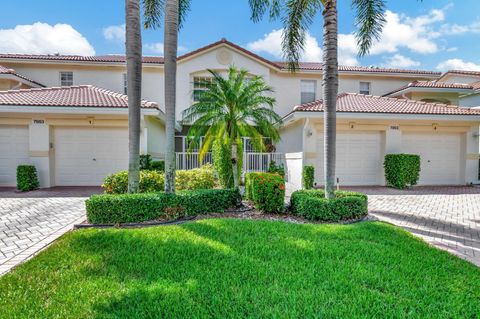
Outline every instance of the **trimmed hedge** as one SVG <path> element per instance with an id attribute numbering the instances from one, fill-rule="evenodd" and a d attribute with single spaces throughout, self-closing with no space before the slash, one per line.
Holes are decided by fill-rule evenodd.
<path id="1" fill-rule="evenodd" d="M 17 168 L 16 173 L 17 185 L 17 189 L 21 191 L 30 191 L 39 188 L 39 182 L 36 167 L 32 165 L 18 165 Z"/>
<path id="2" fill-rule="evenodd" d="M 177 190 L 185 190 L 208 189 L 212 189 L 215 183 L 213 165 L 208 164 L 200 168 L 188 170 L 180 170 L 176 171 L 175 186 Z"/>
<path id="3" fill-rule="evenodd" d="M 238 190 L 230 189 L 213 189 L 209 190 L 182 191 L 175 194 L 157 193 L 112 195 L 108 194 L 94 195 L 86 201 L 87 218 L 90 223 L 100 224 L 109 223 L 115 224 L 133 222 L 142 222 L 171 217 L 177 218 L 185 216 L 193 216 L 206 213 L 221 213 L 229 208 L 237 206 L 241 199 Z"/>
<path id="4" fill-rule="evenodd" d="M 314 185 L 314 166 L 312 165 L 307 165 L 303 167 L 302 174 L 302 178 L 303 188 L 309 190 L 307 189 L 312 189 Z"/>
<path id="5" fill-rule="evenodd" d="M 150 165 L 150 170 L 158 171 L 160 172 L 164 172 L 165 170 L 165 162 L 163 161 L 152 161 Z"/>
<path id="6" fill-rule="evenodd" d="M 417 184 L 419 179 L 420 172 L 421 166 L 420 156 L 412 154 L 386 154 L 384 161 L 384 168 L 387 185 L 395 188 L 402 189 L 406 188 L 408 186 L 413 186 Z"/>
<path id="7" fill-rule="evenodd" d="M 276 173 L 248 173 L 245 177 L 245 194 L 246 198 L 254 203 L 256 208 L 269 213 L 278 213 L 284 211 L 285 183 L 284 178 Z"/>
<path id="8" fill-rule="evenodd" d="M 140 170 L 151 170 L 152 158 L 150 154 L 141 154 L 139 157 L 140 161 L 139 162 Z"/>
<path id="9" fill-rule="evenodd" d="M 364 194 L 354 192 L 342 191 L 335 191 L 336 198 L 329 200 L 325 198 L 325 194 L 323 190 L 301 190 L 292 193 L 291 197 L 290 206 L 292 214 L 300 216 L 313 221 L 336 222 L 343 220 L 356 219 L 368 215 L 368 197 Z"/>
<path id="10" fill-rule="evenodd" d="M 277 165 L 276 162 L 272 161 L 269 164 L 268 170 L 267 171 L 268 173 L 272 173 L 280 175 L 283 178 L 285 178 L 285 170 L 283 165 L 281 164 Z"/>

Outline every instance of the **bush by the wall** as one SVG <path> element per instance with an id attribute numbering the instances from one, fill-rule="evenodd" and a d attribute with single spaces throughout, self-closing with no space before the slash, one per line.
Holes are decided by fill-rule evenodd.
<path id="1" fill-rule="evenodd" d="M 248 173 L 245 178 L 246 180 L 246 198 L 254 203 L 256 208 L 266 212 L 276 213 L 284 211 L 285 183 L 284 178 L 277 174 L 265 173 Z"/>
<path id="2" fill-rule="evenodd" d="M 176 177 L 175 181 L 177 190 L 186 190 L 205 189 L 209 189 L 213 188 L 215 183 L 213 165 L 205 165 L 201 168 L 189 170 L 180 170 L 176 171 Z"/>
<path id="3" fill-rule="evenodd" d="M 408 186 L 413 186 L 417 184 L 419 178 L 420 170 L 420 156 L 412 154 L 388 154 L 385 156 L 384 165 L 385 176 L 387 183 L 387 185 L 395 188 L 402 189 L 406 188 Z"/>
<path id="4" fill-rule="evenodd" d="M 307 165 L 303 167 L 302 174 L 302 178 L 303 188 L 309 190 L 307 189 L 312 189 L 314 185 L 314 166 L 312 165 Z"/>
<path id="5" fill-rule="evenodd" d="M 140 156 L 140 170 L 149 170 L 151 169 L 152 159 L 150 154 L 143 154 L 141 155 Z"/>
<path id="6" fill-rule="evenodd" d="M 17 189 L 23 191 L 28 191 L 36 189 L 39 187 L 39 182 L 35 166 L 31 165 L 18 165 L 17 168 L 16 173 L 17 185 Z"/>
<path id="7" fill-rule="evenodd" d="M 304 217 L 313 221 L 337 222 L 335 221 L 354 219 L 368 215 L 368 199 L 366 195 L 361 193 L 342 191 L 336 191 L 335 193 L 336 197 L 329 200 L 325 198 L 325 194 L 323 190 L 301 190 L 292 193 L 291 198 L 290 207 L 292 214 Z"/>
<path id="8" fill-rule="evenodd" d="M 277 163 L 273 161 L 269 163 L 269 166 L 267 172 L 270 173 L 274 173 L 279 175 L 284 178 L 285 176 L 285 170 L 283 165 L 275 164 Z"/>
<path id="9" fill-rule="evenodd" d="M 240 195 L 238 190 L 228 189 L 213 189 L 207 190 L 183 191 L 176 194 L 154 193 L 144 194 L 132 194 L 112 195 L 108 194 L 98 195 L 94 195 L 86 201 L 87 218 L 90 223 L 100 224 L 107 223 L 117 223 L 140 222 L 155 220 L 161 218 L 176 218 L 184 216 L 193 216 L 206 213 L 222 213 L 227 209 L 236 206 L 240 200 Z"/>
<path id="10" fill-rule="evenodd" d="M 164 172 L 165 170 L 165 162 L 163 161 L 152 161 L 150 165 L 150 170 L 158 171 L 160 172 Z"/>
<path id="11" fill-rule="evenodd" d="M 231 143 L 224 143 L 220 140 L 216 140 L 213 144 L 212 149 L 212 157 L 215 171 L 217 172 L 217 175 L 220 186 L 224 188 L 233 188 L 234 185 L 233 176 L 231 153 Z M 238 141 L 238 166 L 238 175 L 239 181 L 242 174 L 243 162 L 243 145 L 242 141 Z"/>

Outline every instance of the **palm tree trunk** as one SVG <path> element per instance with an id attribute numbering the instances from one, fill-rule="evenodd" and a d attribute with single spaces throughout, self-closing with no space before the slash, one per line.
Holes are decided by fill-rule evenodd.
<path id="1" fill-rule="evenodd" d="M 127 72 L 128 115 L 129 137 L 129 159 L 128 182 L 128 193 L 134 193 L 138 192 L 139 184 L 139 165 L 140 160 L 139 156 L 140 148 L 140 122 L 141 100 L 142 64 L 142 47 L 140 21 L 140 7 L 139 0 L 126 0 L 125 4 L 126 16 L 126 50 Z"/>
<path id="2" fill-rule="evenodd" d="M 338 91 L 338 54 L 337 50 L 338 44 L 337 35 L 338 31 L 337 18 L 337 0 L 326 0 L 323 15 L 323 39 L 324 43 L 323 62 L 323 93 L 324 115 L 324 162 L 325 184 L 325 194 L 326 198 L 334 198 L 335 182 L 336 150 L 336 103 Z"/>
<path id="3" fill-rule="evenodd" d="M 233 174 L 234 188 L 237 189 L 239 188 L 238 171 L 238 145 L 236 141 L 237 140 L 233 140 L 231 146 L 232 172 Z"/>
<path id="4" fill-rule="evenodd" d="M 179 4 L 178 0 L 167 0 L 165 6 L 164 50 L 165 90 L 165 102 L 166 124 L 166 146 L 165 169 L 165 193 L 175 193 L 175 136 L 176 110 L 176 69 L 178 34 L 178 26 Z"/>

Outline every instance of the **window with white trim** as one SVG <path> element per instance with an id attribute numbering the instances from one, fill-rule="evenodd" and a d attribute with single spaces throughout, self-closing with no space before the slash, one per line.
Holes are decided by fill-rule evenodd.
<path id="1" fill-rule="evenodd" d="M 193 80 L 193 101 L 195 102 L 199 101 L 201 94 L 206 91 L 211 83 L 212 83 L 213 79 L 212 77 L 194 77 Z"/>
<path id="2" fill-rule="evenodd" d="M 359 87 L 359 93 L 361 94 L 370 95 L 371 93 L 371 83 L 369 82 L 360 82 Z"/>
<path id="3" fill-rule="evenodd" d="M 312 102 L 316 100 L 316 80 L 301 80 L 301 104 L 308 103 Z"/>
<path id="4" fill-rule="evenodd" d="M 127 74 L 128 73 L 123 73 L 123 91 L 126 96 L 128 92 L 128 90 Z"/>
<path id="5" fill-rule="evenodd" d="M 73 72 L 67 71 L 68 72 L 62 71 L 59 76 L 60 76 L 60 85 L 63 86 L 72 86 L 73 84 Z"/>

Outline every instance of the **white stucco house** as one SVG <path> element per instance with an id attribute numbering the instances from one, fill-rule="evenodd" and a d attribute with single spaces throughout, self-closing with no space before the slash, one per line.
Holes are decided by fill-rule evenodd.
<path id="1" fill-rule="evenodd" d="M 0 186 L 15 186 L 15 166 L 24 163 L 32 163 L 37 167 L 42 187 L 65 186 L 100 185 L 106 175 L 128 167 L 126 68 L 124 56 L 77 56 L 0 54 Z M 431 71 L 392 69 L 356 66 L 339 68 L 340 84 L 338 102 L 337 176 L 340 185 L 384 185 L 383 160 L 385 154 L 403 152 L 420 154 L 422 159 L 421 185 L 461 185 L 479 182 L 479 150 L 480 100 L 475 100 L 480 73 L 459 74 L 452 71 L 443 74 Z M 177 85 L 177 104 L 178 134 L 176 144 L 178 168 L 188 168 L 197 165 L 197 154 L 187 154 L 185 135 L 189 126 L 182 122 L 181 112 L 194 102 L 210 69 L 222 71 L 233 65 L 247 69 L 252 74 L 262 76 L 276 90 L 273 94 L 277 101 L 275 111 L 285 119 L 281 131 L 282 141 L 276 145 L 275 153 L 261 154 L 253 152 L 247 140 L 245 144 L 246 170 L 263 170 L 271 160 L 286 164 L 288 182 L 294 187 L 299 187 L 302 165 L 313 164 L 316 168 L 316 182 L 322 182 L 323 161 L 322 64 L 313 62 L 301 63 L 297 73 L 288 72 L 285 63 L 267 60 L 227 40 L 223 39 L 178 58 Z M 144 57 L 143 71 L 141 151 L 161 160 L 165 152 L 163 57 Z"/>

